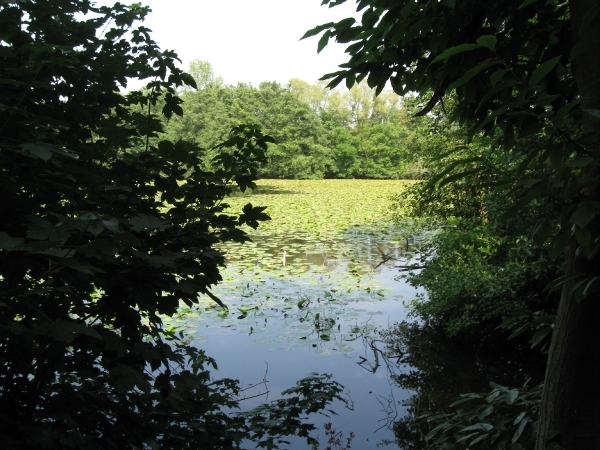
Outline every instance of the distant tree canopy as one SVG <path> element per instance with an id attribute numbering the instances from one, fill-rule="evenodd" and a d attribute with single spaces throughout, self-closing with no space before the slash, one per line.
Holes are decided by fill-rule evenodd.
<path id="1" fill-rule="evenodd" d="M 181 139 L 192 140 L 205 149 L 210 149 L 227 135 L 229 129 L 240 123 L 256 123 L 267 133 L 273 136 L 276 143 L 270 146 L 267 156 L 268 163 L 259 169 L 260 176 L 271 178 L 417 178 L 421 175 L 417 147 L 423 143 L 419 136 L 428 133 L 425 124 L 428 119 L 411 118 L 401 98 L 391 91 L 384 91 L 378 97 L 366 84 L 356 85 L 349 90 L 328 90 L 323 83 L 312 84 L 293 78 L 285 87 L 276 82 L 263 82 L 257 87 L 247 84 L 225 85 L 219 77 L 215 76 L 209 63 L 196 60 L 191 63 L 190 70 L 199 86 L 198 90 L 187 90 L 182 94 L 184 117 L 173 117 L 166 125 L 168 135 L 174 140 Z M 214 153 L 208 150 L 203 158 L 208 168 Z"/>

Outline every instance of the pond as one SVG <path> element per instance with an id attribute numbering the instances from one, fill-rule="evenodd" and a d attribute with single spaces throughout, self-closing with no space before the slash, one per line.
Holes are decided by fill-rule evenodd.
<path id="1" fill-rule="evenodd" d="M 400 226 L 389 221 L 390 196 L 399 194 L 409 183 L 400 181 L 334 180 L 304 181 L 262 180 L 254 193 L 227 199 L 234 212 L 248 202 L 266 206 L 272 220 L 249 232 L 253 242 L 224 247 L 228 266 L 222 271 L 223 281 L 213 292 L 230 307 L 225 311 L 208 298 L 193 310 L 184 306 L 166 325 L 173 331 L 185 330 L 189 344 L 205 350 L 219 365 L 214 377 L 239 379 L 243 387 L 241 406 L 246 411 L 264 402 L 280 398 L 282 392 L 310 373 L 328 373 L 346 388 L 347 405 L 340 402 L 331 406 L 337 415 L 311 416 L 321 448 L 326 448 L 324 424 L 328 422 L 346 437 L 355 433 L 352 448 L 368 450 L 387 446 L 391 448 L 419 448 L 418 440 L 411 441 L 414 431 L 407 427 L 406 417 L 441 407 L 463 392 L 487 390 L 489 380 L 519 386 L 528 378 L 540 379 L 544 365 L 529 353 L 524 359 L 529 367 L 517 361 L 514 349 L 505 354 L 501 345 L 483 348 L 463 342 L 455 342 L 422 324 L 408 323 L 405 303 L 424 296 L 424 292 L 403 281 L 399 268 L 414 262 L 421 242 L 429 237 L 422 231 L 418 234 L 407 225 Z M 290 449 L 307 449 L 305 440 L 291 439 Z"/>
<path id="2" fill-rule="evenodd" d="M 353 448 L 370 449 L 385 441 L 394 441 L 392 424 L 405 414 L 400 402 L 409 398 L 410 393 L 395 386 L 390 379 L 390 373 L 382 357 L 382 345 L 377 338 L 378 331 L 407 317 L 403 302 L 414 298 L 419 291 L 398 280 L 397 264 L 410 260 L 419 243 L 409 230 L 396 226 L 389 221 L 388 207 L 391 195 L 397 195 L 408 183 L 399 181 L 332 180 L 305 181 L 264 180 L 252 195 L 232 198 L 228 202 L 233 210 L 248 202 L 265 206 L 273 219 L 255 231 L 250 230 L 254 242 L 226 247 L 228 266 L 222 271 L 223 281 L 213 292 L 230 307 L 228 313 L 208 299 L 192 310 L 183 306 L 167 325 L 173 330 L 185 329 L 189 343 L 203 349 L 217 361 L 219 371 L 214 376 L 237 378 L 248 390 L 243 393 L 248 399 L 241 402 L 243 409 L 249 409 L 262 402 L 278 398 L 281 392 L 311 372 L 328 373 L 345 387 L 349 406 L 340 403 L 332 405 L 337 415 L 312 417 L 322 444 L 324 440 L 323 423 L 329 422 L 346 436 L 354 432 Z M 307 448 L 306 442 L 293 441 L 291 448 Z"/>

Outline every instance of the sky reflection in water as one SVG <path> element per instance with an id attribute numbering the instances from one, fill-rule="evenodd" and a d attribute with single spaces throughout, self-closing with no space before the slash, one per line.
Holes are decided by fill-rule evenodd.
<path id="1" fill-rule="evenodd" d="M 255 236 L 255 241 L 244 250 L 230 249 L 229 267 L 223 272 L 224 282 L 214 291 L 231 309 L 227 316 L 207 302 L 200 314 L 184 315 L 179 319 L 191 334 L 192 343 L 216 359 L 219 369 L 214 376 L 237 378 L 244 387 L 260 384 L 246 393 L 250 397 L 266 391 L 262 379 L 267 380 L 269 394 L 242 401 L 242 408 L 250 409 L 262 402 L 278 398 L 280 393 L 311 372 L 329 373 L 346 388 L 353 411 L 340 404 L 333 404 L 338 416 L 317 416 L 312 419 L 324 444 L 322 424 L 329 421 L 346 436 L 352 431 L 357 435 L 351 447 L 368 450 L 377 448 L 377 443 L 395 438 L 388 426 L 394 417 L 400 418 L 405 414 L 400 402 L 409 398 L 410 393 L 392 384 L 385 363 L 377 358 L 369 343 L 376 331 L 406 318 L 403 300 L 412 300 L 418 291 L 407 284 L 393 280 L 399 271 L 393 267 L 406 252 L 406 239 L 398 233 L 387 231 L 377 236 L 358 233 L 342 238 L 317 241 L 306 238 L 285 239 Z M 308 448 L 303 440 L 293 440 L 292 448 Z M 382 253 L 389 255 L 391 259 L 382 265 Z M 286 253 L 284 267 L 283 249 Z"/>

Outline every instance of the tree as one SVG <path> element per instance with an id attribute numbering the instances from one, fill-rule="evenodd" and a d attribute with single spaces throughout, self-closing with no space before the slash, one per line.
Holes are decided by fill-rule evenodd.
<path id="1" fill-rule="evenodd" d="M 210 83 L 214 83 L 220 85 L 224 84 L 222 78 L 216 76 L 210 63 L 206 61 L 204 61 L 197 59 L 195 59 L 190 62 L 189 69 L 189 73 L 194 79 L 196 83 L 196 88 L 200 90 L 206 87 Z"/>
<path id="2" fill-rule="evenodd" d="M 333 162 L 326 131 L 317 113 L 288 88 L 282 86 L 275 82 L 262 82 L 258 88 L 243 83 L 233 86 L 212 81 L 207 83 L 199 90 L 192 92 L 185 92 L 182 96 L 184 103 L 182 107 L 185 113 L 182 117 L 174 117 L 166 123 L 167 134 L 174 140 L 183 139 L 194 141 L 206 150 L 204 160 L 207 167 L 211 167 L 211 162 L 218 152 L 211 150 L 219 141 L 226 138 L 231 127 L 244 123 L 256 123 L 277 142 L 269 147 L 268 164 L 260 168 L 261 176 L 277 178 L 321 178 L 330 173 Z"/>
<path id="3" fill-rule="evenodd" d="M 378 96 L 374 96 L 374 90 L 368 87 L 366 83 L 354 85 L 350 90 L 326 91 L 324 84 L 311 85 L 301 80 L 294 79 L 290 81 L 289 87 L 303 103 L 308 104 L 321 120 L 328 133 L 329 145 L 333 150 L 333 167 L 332 176 L 344 178 L 398 178 L 410 175 L 407 166 L 411 159 L 408 149 L 413 137 L 410 130 L 408 117 L 399 96 L 389 90 L 385 90 Z"/>
<path id="4" fill-rule="evenodd" d="M 214 380 L 208 368 L 217 364 L 200 350 L 186 345 L 176 336 L 163 329 L 161 316 L 174 314 L 181 301 L 191 306 L 205 295 L 222 304 L 210 288 L 222 279 L 218 271 L 225 261 L 216 244 L 249 240 L 240 225 L 256 226 L 268 217 L 262 208 L 248 204 L 237 214 L 227 214 L 224 200 L 235 183 L 241 190 L 251 186 L 271 138 L 252 125 L 238 125 L 221 145 L 215 170 L 204 170 L 200 149 L 191 142 L 165 140 L 160 117 L 183 113 L 177 88 L 196 85 L 192 77 L 175 67 L 176 54 L 160 51 L 145 27 L 136 25 L 150 10 L 137 4 L 97 8 L 88 0 L 9 1 L 0 4 L 0 212 L 5 219 L 0 227 L 0 439 L 6 448 L 237 448 L 245 437 L 266 448 L 275 448 L 281 435 L 307 436 L 312 425 L 301 422 L 302 415 L 321 409 L 340 388 L 323 376 L 310 376 L 288 392 L 293 396 L 244 415 L 227 413 L 225 408 L 236 408 L 239 389 L 236 380 Z M 129 78 L 149 81 L 146 90 L 120 94 Z"/>
<path id="5" fill-rule="evenodd" d="M 540 198 L 552 202 L 554 209 L 540 218 L 531 233 L 539 244 L 549 242 L 549 254 L 554 258 L 564 253 L 564 275 L 555 283 L 563 290 L 549 354 L 536 447 L 540 450 L 557 444 L 570 450 L 600 448 L 600 338 L 597 323 L 600 311 L 600 303 L 592 298 L 600 283 L 600 230 L 598 193 L 600 116 L 600 6 L 594 0 L 572 0 L 563 3 L 553 0 L 499 0 L 484 2 L 475 0 L 411 1 L 360 0 L 357 9 L 364 12 L 358 24 L 353 18 L 321 25 L 307 32 L 305 37 L 323 33 L 319 43 L 321 50 L 331 38 L 348 45 L 349 60 L 340 71 L 325 76 L 332 88 L 344 80 L 349 88 L 364 79 L 380 93 L 390 81 L 397 94 L 432 92 L 430 99 L 417 115 L 426 115 L 450 92 L 455 92 L 457 101 L 451 117 L 468 127 L 470 136 L 475 139 L 482 133 L 492 137 L 516 162 L 507 168 L 496 168 L 504 186 L 511 186 L 515 212 Z M 435 184 L 473 173 L 473 161 L 485 162 L 484 156 L 474 156 L 450 167 L 433 180 Z M 545 162 L 553 166 L 553 173 L 541 179 L 523 178 L 528 166 Z M 548 147 L 519 145 L 515 137 L 549 137 L 554 141 Z M 324 0 L 323 4 L 334 6 L 346 0 Z"/>
<path id="6" fill-rule="evenodd" d="M 377 97 L 365 83 L 355 86 L 349 91 L 328 91 L 323 83 L 313 85 L 293 78 L 286 87 L 273 82 L 265 82 L 256 87 L 247 84 L 225 85 L 214 74 L 209 63 L 195 60 L 189 68 L 200 89 L 186 89 L 181 93 L 183 117 L 175 115 L 164 122 L 170 140 L 182 139 L 197 143 L 204 151 L 203 160 L 206 168 L 212 168 L 212 162 L 217 153 L 214 149 L 215 144 L 226 138 L 231 127 L 243 123 L 256 123 L 267 133 L 275 138 L 276 144 L 270 146 L 267 165 L 261 167 L 259 175 L 272 178 L 322 178 L 326 177 L 397 178 L 412 175 L 408 166 L 411 160 L 408 148 L 415 134 L 410 131 L 409 120 L 399 96 L 387 89 Z"/>
<path id="7" fill-rule="evenodd" d="M 255 119 L 277 141 L 269 158 L 269 164 L 264 168 L 262 173 L 267 177 L 300 178 L 322 178 L 327 174 L 331 173 L 334 164 L 332 152 L 328 145 L 327 135 L 319 116 L 305 103 L 301 101 L 287 88 L 282 86 L 275 82 L 262 82 L 254 96 L 254 103 L 255 107 L 251 110 Z M 240 97 L 240 103 L 247 100 Z"/>

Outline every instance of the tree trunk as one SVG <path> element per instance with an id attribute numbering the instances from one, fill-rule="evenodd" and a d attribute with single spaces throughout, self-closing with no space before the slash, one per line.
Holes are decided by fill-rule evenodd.
<path id="1" fill-rule="evenodd" d="M 536 450 L 544 450 L 554 443 L 567 450 L 600 450 L 600 301 L 595 294 L 578 303 L 570 292 L 574 284 L 568 283 L 563 288 L 548 358 L 536 446 Z M 590 109 L 600 109 L 599 81 L 600 77 L 600 21 L 598 16 L 583 30 L 581 25 L 597 4 L 597 0 L 570 0 L 570 9 L 573 46 L 582 41 L 590 43 L 574 60 L 574 71 L 583 107 Z M 591 276 L 600 275 L 600 258 L 597 254 L 591 262 L 575 252 L 575 244 L 566 249 L 565 260 L 565 274 L 577 273 Z M 598 140 L 600 135 L 600 122 L 584 119 L 583 128 L 585 133 L 596 133 L 594 144 L 587 146 L 588 150 L 598 159 L 600 155 Z M 588 200 L 598 200 L 598 188 L 594 187 L 582 193 Z M 589 180 L 600 175 L 596 169 L 584 175 Z M 594 235 L 599 236 L 600 225 L 596 217 Z"/>
<path id="2" fill-rule="evenodd" d="M 562 294 L 548 359 L 537 440 L 536 450 L 545 450 L 551 442 L 557 442 L 561 448 L 568 450 L 600 450 L 600 328 L 599 324 L 600 312 L 600 301 L 596 298 L 588 298 L 578 303 L 569 293 L 572 283 L 563 286 Z M 576 271 L 578 264 L 573 247 L 569 247 L 566 266 L 570 274 Z M 557 433 L 553 439 L 545 440 L 546 436 Z"/>

